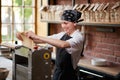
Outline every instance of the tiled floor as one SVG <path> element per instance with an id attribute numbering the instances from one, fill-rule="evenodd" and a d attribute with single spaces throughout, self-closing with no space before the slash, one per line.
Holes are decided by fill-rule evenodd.
<path id="1" fill-rule="evenodd" d="M 4 57 L 1 57 L 0 55 L 0 68 L 7 68 L 9 70 L 9 74 L 6 80 L 12 80 L 12 61 L 11 60 Z"/>

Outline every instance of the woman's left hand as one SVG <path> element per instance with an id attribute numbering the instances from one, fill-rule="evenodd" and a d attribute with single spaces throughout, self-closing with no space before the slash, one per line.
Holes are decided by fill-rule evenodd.
<path id="1" fill-rule="evenodd" d="M 25 33 L 27 37 L 33 40 L 35 44 L 36 43 L 37 44 L 43 42 L 39 39 L 39 35 L 38 37 L 34 32 L 30 31 L 29 31 Z"/>
<path id="2" fill-rule="evenodd" d="M 27 37 L 33 39 L 31 38 L 35 38 L 33 37 L 37 35 L 33 32 L 31 31 L 27 31 L 29 32 L 25 32 L 25 34 Z"/>

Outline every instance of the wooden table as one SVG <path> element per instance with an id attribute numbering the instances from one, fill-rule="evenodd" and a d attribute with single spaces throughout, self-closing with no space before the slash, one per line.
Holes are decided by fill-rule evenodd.
<path id="1" fill-rule="evenodd" d="M 81 58 L 78 64 L 78 65 L 80 68 L 81 69 L 91 72 L 102 75 L 106 76 L 110 75 L 109 76 L 115 77 L 119 75 L 120 77 L 120 65 L 112 64 L 111 64 L 104 66 L 97 66 L 91 65 L 91 60 L 87 58 L 83 57 L 84 58 Z M 120 79 L 119 78 L 119 80 L 120 80 Z"/>

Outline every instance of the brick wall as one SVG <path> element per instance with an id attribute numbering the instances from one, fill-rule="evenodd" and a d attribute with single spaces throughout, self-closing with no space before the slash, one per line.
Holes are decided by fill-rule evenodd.
<path id="1" fill-rule="evenodd" d="M 93 57 L 104 58 L 111 62 L 119 63 L 120 65 L 120 28 L 115 28 L 115 32 L 101 32 L 96 30 L 97 27 L 87 27 L 86 42 L 86 48 L 84 52 L 84 55 L 87 57 L 91 58 Z"/>
<path id="2" fill-rule="evenodd" d="M 93 57 L 104 58 L 111 62 L 120 64 L 120 28 L 117 28 L 116 26 L 115 31 L 116 32 L 101 32 L 96 30 L 96 29 L 98 26 L 97 27 L 93 27 L 92 25 L 92 27 L 88 26 L 87 29 L 87 46 L 84 52 L 84 55 L 87 57 L 91 58 Z M 61 29 L 60 30 L 60 25 L 52 24 L 50 30 L 50 34 L 56 33 L 60 31 Z M 120 0 L 90 0 L 91 3 L 101 3 L 106 2 L 104 3 L 111 2 L 109 3 L 113 2 L 116 2 Z M 72 5 L 72 0 L 56 0 L 56 4 L 61 4 Z M 84 3 L 88 3 L 88 0 L 75 0 L 75 3 L 78 4 Z"/>

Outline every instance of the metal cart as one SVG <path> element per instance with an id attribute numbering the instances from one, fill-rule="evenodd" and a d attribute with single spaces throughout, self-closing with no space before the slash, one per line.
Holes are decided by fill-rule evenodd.
<path id="1" fill-rule="evenodd" d="M 51 80 L 52 77 L 51 72 L 51 52 L 48 50 L 43 48 L 41 49 L 32 51 L 32 50 L 24 46 L 18 46 L 20 47 L 16 47 L 14 51 L 13 58 L 13 80 Z"/>

